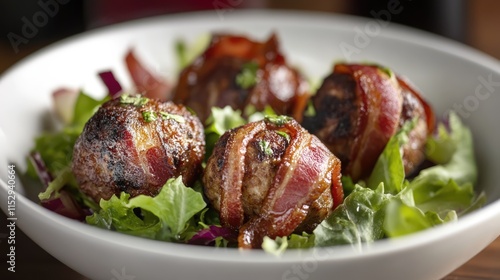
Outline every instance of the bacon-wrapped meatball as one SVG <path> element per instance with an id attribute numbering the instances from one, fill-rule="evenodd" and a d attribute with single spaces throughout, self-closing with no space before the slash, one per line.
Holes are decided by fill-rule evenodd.
<path id="1" fill-rule="evenodd" d="M 142 194 L 153 196 L 157 194 L 166 181 L 170 178 L 182 175 L 184 183 L 189 184 L 194 181 L 201 170 L 201 164 L 204 154 L 204 137 L 202 123 L 184 107 L 170 102 L 162 102 L 137 95 L 136 96 L 122 95 L 121 97 L 104 103 L 86 124 L 83 131 L 74 146 L 72 166 L 73 171 L 82 191 L 97 202 L 102 198 L 108 199 L 114 194 L 118 194 L 123 191 L 135 196 Z"/>
<path id="2" fill-rule="evenodd" d="M 374 65 L 339 64 L 334 67 L 333 73 L 326 77 L 321 86 L 311 100 L 316 112 L 314 116 L 304 116 L 303 126 L 318 137 L 342 161 L 344 174 L 349 175 L 355 180 L 368 176 L 371 172 L 376 161 L 389 140 L 401 127 L 405 122 L 414 118 L 418 119 L 416 126 L 409 134 L 409 141 L 403 148 L 403 159 L 406 173 L 410 174 L 424 159 L 424 148 L 427 137 L 434 127 L 434 116 L 430 107 L 410 85 L 397 77 L 391 72 Z"/>
<path id="3" fill-rule="evenodd" d="M 287 236 L 294 232 L 310 232 L 343 201 L 343 192 L 341 183 L 340 162 L 316 137 L 310 134 L 293 119 L 286 117 L 274 117 L 245 125 L 227 132 L 219 139 L 209 160 L 203 178 L 205 194 L 215 209 L 219 211 L 222 225 L 239 232 L 238 245 L 242 248 L 259 248 L 265 235 L 270 237 Z"/>
<path id="4" fill-rule="evenodd" d="M 234 109 L 243 110 L 246 106 L 251 104 L 258 110 L 262 110 L 268 105 L 272 107 L 277 114 L 291 115 L 300 121 L 308 96 L 306 82 L 298 72 L 287 65 L 285 58 L 278 49 L 278 40 L 274 34 L 266 42 L 256 42 L 240 36 L 224 35 L 214 35 L 210 44 L 203 54 L 196 59 L 193 63 L 182 71 L 176 88 L 174 92 L 174 102 L 186 105 L 194 110 L 203 122 L 210 115 L 210 111 L 213 106 L 220 107 L 230 106 Z"/>

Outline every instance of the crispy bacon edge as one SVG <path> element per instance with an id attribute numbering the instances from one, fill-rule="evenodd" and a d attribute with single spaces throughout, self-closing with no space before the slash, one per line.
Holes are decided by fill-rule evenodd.
<path id="1" fill-rule="evenodd" d="M 428 102 L 423 98 L 421 93 L 416 89 L 414 85 L 409 82 L 408 80 L 401 76 L 397 76 L 397 80 L 401 87 L 409 92 L 420 101 L 424 109 L 426 119 L 428 135 L 429 135 L 433 132 L 436 125 L 436 120 L 434 112 L 432 108 Z"/>
<path id="2" fill-rule="evenodd" d="M 341 163 L 320 141 L 317 137 L 309 134 L 294 120 L 290 120 L 282 125 L 277 125 L 267 121 L 256 122 L 248 124 L 244 129 L 240 129 L 230 136 L 225 154 L 225 158 L 222 176 L 224 183 L 221 189 L 221 202 L 220 212 L 221 224 L 234 230 L 239 230 L 238 247 L 247 249 L 260 247 L 265 236 L 273 238 L 280 236 L 288 236 L 304 221 L 309 211 L 310 206 L 327 188 L 331 189 L 333 201 L 332 209 L 336 208 L 343 201 L 343 192 L 341 180 Z M 252 218 L 244 224 L 244 214 L 241 202 L 243 177 L 245 172 L 244 159 L 249 142 L 255 135 L 265 129 L 285 132 L 290 135 L 290 142 L 285 151 L 273 182 L 263 203 L 261 215 Z"/>
<path id="3" fill-rule="evenodd" d="M 135 54 L 133 49 L 129 49 L 125 57 L 125 62 L 129 73 L 133 81 L 137 91 L 143 95 L 149 98 L 156 99 L 163 101 L 168 101 L 172 99 L 172 85 L 160 76 L 155 75 L 144 66 L 138 59 Z"/>
<path id="4" fill-rule="evenodd" d="M 389 140 L 397 131 L 402 110 L 403 98 L 401 92 L 401 88 L 395 76 L 389 76 L 378 67 L 373 65 L 341 64 L 337 64 L 334 68 L 334 73 L 349 74 L 353 76 L 356 82 L 356 87 L 357 95 L 360 99 L 360 113 L 357 121 L 358 123 L 350 156 L 350 161 L 346 168 L 346 173 L 356 180 L 368 174 L 363 174 L 363 170 L 371 170 L 375 162 Z"/>
<path id="5" fill-rule="evenodd" d="M 294 73 L 298 76 L 296 82 L 296 95 L 289 100 L 292 104 L 290 109 L 286 110 L 279 105 L 283 100 L 274 95 L 266 96 L 262 96 L 263 93 L 268 94 L 272 91 L 269 89 L 262 90 L 257 87 L 247 95 L 244 107 L 250 104 L 257 106 L 259 110 L 263 110 L 265 106 L 258 100 L 264 100 L 268 99 L 269 104 L 279 114 L 286 114 L 290 115 L 299 121 L 302 119 L 302 113 L 307 104 L 310 94 L 306 80 L 300 74 L 297 70 L 287 64 L 286 59 L 279 48 L 279 42 L 276 33 L 272 33 L 267 40 L 261 42 L 252 40 L 244 36 L 215 33 L 209 45 L 203 53 L 189 66 L 184 69 L 180 74 L 176 88 L 172 98 L 175 103 L 188 104 L 192 98 L 189 91 L 192 81 L 197 80 L 191 77 L 203 77 L 214 70 L 218 65 L 220 59 L 226 57 L 238 58 L 248 61 L 256 62 L 262 71 L 261 78 L 267 82 L 259 84 L 262 87 L 269 88 L 271 82 L 270 75 L 277 79 L 274 72 L 281 68 L 286 68 L 290 73 Z M 204 116 L 207 112 L 198 112 L 202 120 L 209 116 Z M 221 96 L 212 96 L 211 98 L 217 99 Z"/>

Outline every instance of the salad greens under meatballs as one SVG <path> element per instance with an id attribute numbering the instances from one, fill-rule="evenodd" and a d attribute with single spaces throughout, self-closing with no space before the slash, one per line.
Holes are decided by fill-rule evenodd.
<path id="1" fill-rule="evenodd" d="M 110 71 L 99 73 L 110 94 L 99 101 L 82 91 L 62 88 L 53 94 L 55 109 L 64 125 L 60 131 L 42 133 L 36 140 L 30 156 L 28 174 L 40 178 L 44 187 L 38 198 L 43 206 L 68 217 L 110 230 L 164 241 L 222 247 L 258 248 L 273 252 L 281 252 L 283 248 L 303 248 L 349 244 L 354 245 L 409 234 L 451 221 L 481 206 L 485 200 L 484 194 L 473 191 L 477 176 L 471 131 L 452 112 L 447 120 L 435 120 L 432 108 L 409 82 L 386 68 L 376 65 L 339 63 L 326 77 L 317 91 L 311 93 L 301 73 L 289 65 L 281 52 L 277 35 L 272 35 L 267 41 L 259 42 L 242 36 L 216 34 L 203 51 L 186 64 L 186 48 L 181 42 L 177 45 L 178 55 L 184 63 L 178 82 L 172 83 L 148 71 L 131 49 L 124 59 L 136 88 L 125 92 Z"/>

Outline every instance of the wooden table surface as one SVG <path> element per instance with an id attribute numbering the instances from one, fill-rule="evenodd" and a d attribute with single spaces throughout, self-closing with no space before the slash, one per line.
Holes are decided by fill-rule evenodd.
<path id="1" fill-rule="evenodd" d="M 50 279 L 54 280 L 59 279 L 88 279 L 69 268 L 47 253 L 25 235 L 18 230 L 16 237 L 17 254 L 17 272 L 14 274 L 6 274 L 5 254 L 6 250 L 6 243 L 0 238 L 0 252 L 1 256 L 0 275 L 0 279 L 37 279 Z M 485 249 L 465 264 L 444 278 L 444 280 L 495 279 L 500 279 L 500 236 Z M 0 44 L 0 73 L 19 60 L 31 52 L 37 50 L 50 42 L 41 42 L 34 44 L 30 44 L 25 47 L 22 52 L 14 55 L 10 46 Z M 493 34 L 491 29 L 486 29 L 477 24 L 474 26 L 479 30 L 472 35 L 478 38 L 488 38 L 485 43 L 479 40 L 476 46 L 484 51 L 490 51 L 489 53 L 500 58 L 500 37 L 496 35 L 497 29 Z M 498 14 L 490 13 L 492 20 L 498 21 Z M 3 225 L 0 229 L 0 237 L 4 235 L 6 230 Z M 487 19 L 487 14 L 482 13 L 480 19 L 484 21 Z M 6 221 L 5 215 L 0 211 L 0 220 Z M 491 8 L 483 2 L 486 11 Z M 493 5 L 499 6 L 500 1 L 495 1 Z M 480 45 L 484 43 L 484 48 Z"/>

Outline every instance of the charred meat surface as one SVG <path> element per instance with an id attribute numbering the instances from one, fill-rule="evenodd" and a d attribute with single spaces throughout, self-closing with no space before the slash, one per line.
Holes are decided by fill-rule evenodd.
<path id="1" fill-rule="evenodd" d="M 210 113 L 211 108 L 215 106 L 220 107 L 230 106 L 234 109 L 244 110 L 247 105 L 253 105 L 258 110 L 262 110 L 268 105 L 272 107 L 276 113 L 290 115 L 300 121 L 308 97 L 307 84 L 301 75 L 294 69 L 287 65 L 285 58 L 279 49 L 277 36 L 273 35 L 265 42 L 257 42 L 241 36 L 225 35 L 214 35 L 210 44 L 203 54 L 181 72 L 177 86 L 174 91 L 174 102 L 185 105 L 193 109 L 204 123 Z"/>
<path id="2" fill-rule="evenodd" d="M 406 174 L 412 173 L 424 160 L 424 150 L 427 137 L 432 131 L 434 126 L 434 116 L 431 108 L 414 88 L 391 72 L 375 65 L 339 64 L 334 67 L 333 72 L 324 79 L 323 83 L 311 100 L 316 112 L 315 116 L 305 116 L 302 124 L 310 132 L 314 134 L 342 161 L 343 173 L 352 177 L 355 181 L 369 175 L 375 163 L 388 141 L 402 126 L 405 122 L 417 118 L 417 123 L 409 135 L 409 142 L 403 146 L 403 158 Z"/>
<path id="3" fill-rule="evenodd" d="M 226 132 L 218 141 L 211 156 L 208 160 L 203 179 L 205 193 L 214 208 L 219 211 L 222 226 L 238 231 L 238 247 L 243 248 L 259 248 L 264 237 L 287 236 L 294 232 L 310 232 L 342 202 L 343 194 L 341 182 L 340 161 L 314 136 L 310 134 L 291 118 L 278 117 L 251 123 Z"/>
<path id="4" fill-rule="evenodd" d="M 170 102 L 162 102 L 137 95 L 123 95 L 118 98 L 104 103 L 86 124 L 83 131 L 74 146 L 72 167 L 73 171 L 82 191 L 98 203 L 101 198 L 108 199 L 114 194 L 118 194 L 123 191 L 133 196 L 141 194 L 155 196 L 168 179 L 182 175 L 184 183 L 188 184 L 194 181 L 201 170 L 201 164 L 204 154 L 204 137 L 202 123 L 184 107 Z"/>

